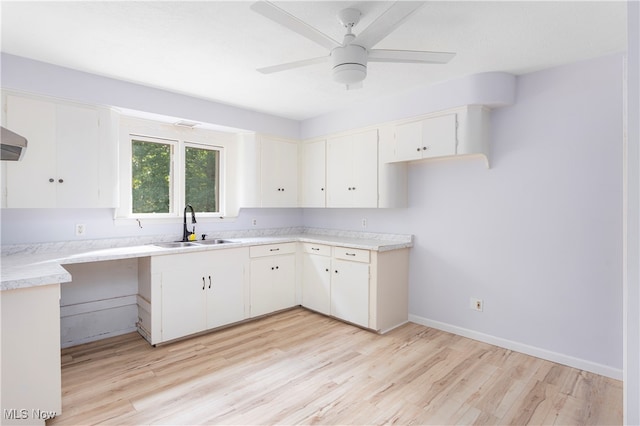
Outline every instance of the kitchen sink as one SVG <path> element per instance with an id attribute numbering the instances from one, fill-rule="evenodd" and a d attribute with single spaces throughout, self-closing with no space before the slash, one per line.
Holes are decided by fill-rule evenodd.
<path id="1" fill-rule="evenodd" d="M 219 244 L 230 243 L 231 242 L 226 240 L 220 239 L 213 239 L 209 240 L 201 240 L 193 242 L 196 244 L 203 245 L 214 245 Z"/>
<path id="2" fill-rule="evenodd" d="M 197 244 L 193 242 L 175 241 L 177 242 L 172 242 L 154 243 L 153 245 L 164 248 L 176 248 L 185 247 L 196 246 Z"/>

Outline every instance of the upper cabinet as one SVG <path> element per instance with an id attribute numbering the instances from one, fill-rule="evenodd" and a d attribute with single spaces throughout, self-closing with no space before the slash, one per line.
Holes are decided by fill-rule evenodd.
<path id="1" fill-rule="evenodd" d="M 242 135 L 239 142 L 241 146 L 242 166 L 240 179 L 241 187 L 240 207 L 298 207 L 298 141 L 275 138 L 263 135 L 247 134 Z"/>
<path id="2" fill-rule="evenodd" d="M 416 119 L 400 122 L 395 125 L 395 137 L 393 153 L 386 161 L 391 162 L 402 162 L 433 158 L 462 155 L 484 155 L 488 166 L 488 131 L 489 111 L 486 107 L 471 105 L 432 114 Z"/>
<path id="3" fill-rule="evenodd" d="M 3 188 L 3 207 L 14 208 L 45 208 L 49 207 L 72 208 L 116 207 L 117 203 L 117 118 L 112 110 L 44 99 L 7 94 L 4 99 L 6 116 L 5 127 L 27 138 L 29 145 L 22 161 L 4 163 L 6 176 Z"/>
<path id="4" fill-rule="evenodd" d="M 455 155 L 456 151 L 457 133 L 456 135 L 457 125 L 456 114 L 446 114 L 441 116 L 429 118 L 423 120 L 396 125 L 396 161 L 403 161 L 418 160 L 424 158 L 431 158 L 444 156 Z"/>
<path id="5" fill-rule="evenodd" d="M 328 138 L 326 148 L 327 156 L 326 160 L 327 180 L 327 207 L 348 207 L 371 208 L 378 207 L 378 130 L 370 130 L 363 132 Z"/>

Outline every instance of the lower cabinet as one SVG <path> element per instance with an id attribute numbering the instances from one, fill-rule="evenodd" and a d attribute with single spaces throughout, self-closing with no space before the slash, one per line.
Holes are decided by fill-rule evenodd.
<path id="1" fill-rule="evenodd" d="M 408 281 L 409 249 L 402 249 L 382 252 L 342 247 L 333 247 L 308 243 L 302 243 L 302 305 L 307 308 L 351 323 L 383 333 L 408 322 Z"/>
<path id="2" fill-rule="evenodd" d="M 409 248 L 381 252 L 322 244 L 289 242 L 284 243 L 153 256 L 139 259 L 138 331 L 153 345 L 233 323 L 290 308 L 299 304 L 312 310 L 382 333 L 408 322 L 408 278 Z M 297 300 L 296 292 L 298 282 L 302 293 Z"/>
<path id="3" fill-rule="evenodd" d="M 250 316 L 255 317 L 295 306 L 296 254 L 296 243 L 284 243 L 255 246 L 250 247 L 250 255 L 251 259 L 250 266 L 251 275 L 250 284 Z"/>
<path id="4" fill-rule="evenodd" d="M 139 259 L 139 294 L 138 298 L 139 314 L 138 329 L 153 345 L 246 319 L 248 315 L 245 308 L 246 276 L 249 258 L 248 247 L 200 252 L 157 256 Z"/>
<path id="5" fill-rule="evenodd" d="M 334 258 L 336 253 L 341 251 L 347 254 L 358 252 L 366 253 L 366 260 L 361 259 L 355 260 L 344 260 L 337 258 L 332 259 L 331 294 L 331 315 L 349 322 L 365 327 L 370 327 L 369 314 L 369 288 L 370 284 L 369 275 L 369 252 L 362 250 L 348 250 L 338 247 L 334 249 Z"/>
<path id="6" fill-rule="evenodd" d="M 331 261 L 331 247 L 326 245 L 307 243 L 302 243 L 302 305 L 307 308 L 326 315 L 330 315 L 331 311 L 331 302 L 330 297 L 332 268 Z"/>

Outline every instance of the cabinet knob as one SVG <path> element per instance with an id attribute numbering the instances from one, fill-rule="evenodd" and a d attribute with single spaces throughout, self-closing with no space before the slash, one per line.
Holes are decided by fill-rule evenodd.
<path id="1" fill-rule="evenodd" d="M 338 272 L 338 270 L 333 271 L 337 274 Z"/>
<path id="2" fill-rule="evenodd" d="M 279 268 L 279 266 L 276 266 L 275 269 L 278 270 Z"/>
<path id="3" fill-rule="evenodd" d="M 321 188 L 321 191 L 324 191 L 324 188 Z"/>
<path id="4" fill-rule="evenodd" d="M 63 183 L 65 181 L 61 178 L 59 179 L 58 180 L 59 183 Z"/>
<path id="5" fill-rule="evenodd" d="M 421 150 L 420 146 L 419 148 L 418 146 L 417 151 L 420 152 Z"/>
<path id="6" fill-rule="evenodd" d="M 425 151 L 429 148 L 425 146 L 426 147 L 424 147 L 421 149 Z"/>
<path id="7" fill-rule="evenodd" d="M 271 270 L 274 270 L 276 268 L 272 267 L 271 266 Z"/>
<path id="8" fill-rule="evenodd" d="M 49 182 L 52 183 L 54 182 L 54 179 L 53 178 L 49 178 Z"/>
<path id="9" fill-rule="evenodd" d="M 327 269 L 325 269 L 326 272 L 330 272 L 329 271 L 328 267 Z"/>

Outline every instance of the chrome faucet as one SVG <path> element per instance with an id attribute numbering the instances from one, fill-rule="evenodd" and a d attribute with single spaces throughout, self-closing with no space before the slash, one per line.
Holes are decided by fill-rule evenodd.
<path id="1" fill-rule="evenodd" d="M 183 223 L 183 237 L 182 241 L 188 241 L 190 235 L 195 234 L 195 228 L 196 220 L 195 213 L 193 207 L 189 204 L 187 204 L 184 210 Z M 191 216 L 192 230 L 190 233 L 187 229 L 187 209 L 191 209 Z"/>

